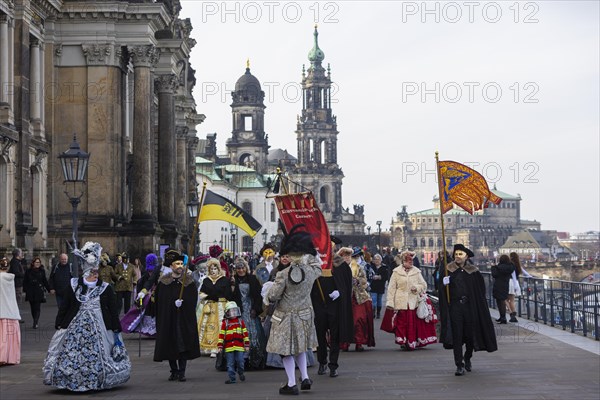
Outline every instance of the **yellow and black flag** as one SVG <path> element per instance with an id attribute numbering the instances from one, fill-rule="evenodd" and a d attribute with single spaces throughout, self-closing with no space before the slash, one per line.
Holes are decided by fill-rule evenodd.
<path id="1" fill-rule="evenodd" d="M 198 221 L 217 220 L 225 221 L 235 225 L 253 237 L 260 231 L 262 225 L 246 212 L 234 203 L 227 199 L 207 189 L 206 191 L 202 207 L 198 217 Z"/>

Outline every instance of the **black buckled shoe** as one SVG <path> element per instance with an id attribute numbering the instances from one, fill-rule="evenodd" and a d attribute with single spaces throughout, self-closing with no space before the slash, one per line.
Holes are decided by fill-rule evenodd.
<path id="1" fill-rule="evenodd" d="M 332 377 L 337 377 L 338 375 L 337 369 L 330 369 L 330 373 L 329 376 Z"/>
<path id="2" fill-rule="evenodd" d="M 324 375 L 326 373 L 327 369 L 327 364 L 319 364 L 318 375 Z"/>
<path id="3" fill-rule="evenodd" d="M 310 378 L 308 378 L 303 380 L 302 379 L 300 389 L 303 390 L 310 390 L 313 382 Z"/>
<path id="4" fill-rule="evenodd" d="M 460 376 L 465 375 L 465 370 L 463 366 L 458 366 L 455 372 L 455 376 Z"/>
<path id="5" fill-rule="evenodd" d="M 469 372 L 471 372 L 472 368 L 472 365 L 470 360 L 465 360 L 465 362 L 464 369 Z"/>
<path id="6" fill-rule="evenodd" d="M 181 382 L 185 382 L 186 380 L 185 374 L 184 373 L 180 373 L 178 376 L 178 381 Z"/>
<path id="7" fill-rule="evenodd" d="M 286 395 L 297 395 L 299 394 L 299 390 L 297 385 L 295 385 L 291 387 L 286 384 L 286 385 L 280 388 L 279 390 L 279 394 Z"/>

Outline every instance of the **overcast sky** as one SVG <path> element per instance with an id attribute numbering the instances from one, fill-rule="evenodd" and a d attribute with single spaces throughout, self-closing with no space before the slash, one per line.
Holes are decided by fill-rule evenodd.
<path id="1" fill-rule="evenodd" d="M 338 162 L 343 171 L 343 207 L 364 203 L 366 224 L 373 226 L 381 219 L 385 228 L 404 204 L 412 212 L 432 208 L 432 197 L 437 194 L 434 151 L 440 151 L 440 160 L 452 160 L 473 166 L 501 191 L 522 197 L 521 219 L 541 221 L 543 228 L 574 233 L 600 229 L 599 100 L 599 1 L 485 2 L 420 2 L 383 1 L 287 2 L 221 2 L 182 0 L 181 18 L 191 17 L 194 28 L 192 35 L 198 42 L 190 57 L 198 79 L 194 92 L 198 112 L 206 115 L 206 121 L 197 127 L 200 139 L 216 131 L 218 151 L 225 152 L 225 141 L 231 134 L 231 90 L 245 70 L 246 58 L 250 59 L 252 73 L 259 79 L 266 94 L 265 128 L 271 148 L 283 148 L 296 155 L 296 116 L 301 110 L 300 84 L 302 67 L 313 44 L 314 23 L 318 23 L 319 45 L 325 54 L 324 67 L 330 62 L 335 89 L 332 107 L 338 123 Z"/>

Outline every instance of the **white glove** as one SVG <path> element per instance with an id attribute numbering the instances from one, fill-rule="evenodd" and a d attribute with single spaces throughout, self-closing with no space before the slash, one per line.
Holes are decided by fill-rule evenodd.
<path id="1" fill-rule="evenodd" d="M 450 276 L 445 276 L 443 279 L 443 284 L 445 285 L 449 285 L 450 281 Z"/>
<path id="2" fill-rule="evenodd" d="M 136 301 L 138 301 L 142 300 L 145 296 L 146 294 L 144 292 L 140 292 L 140 294 L 139 292 L 136 298 Z"/>
<path id="3" fill-rule="evenodd" d="M 180 308 L 183 302 L 183 300 L 181 299 L 177 299 L 175 302 L 176 307 L 179 308 Z"/>
<path id="4" fill-rule="evenodd" d="M 273 282 L 272 281 L 268 281 L 263 284 L 261 291 L 261 295 L 263 298 L 263 302 L 267 303 L 268 302 L 268 298 L 267 298 L 269 290 L 270 290 L 273 284 Z"/>
<path id="5" fill-rule="evenodd" d="M 329 296 L 334 302 L 340 295 L 340 294 L 338 290 L 335 290 L 329 294 Z"/>

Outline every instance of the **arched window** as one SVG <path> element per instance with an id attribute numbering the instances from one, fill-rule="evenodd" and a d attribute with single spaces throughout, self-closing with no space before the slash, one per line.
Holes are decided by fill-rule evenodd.
<path id="1" fill-rule="evenodd" d="M 440 248 L 441 248 L 443 243 L 441 238 L 438 238 L 437 241 L 437 247 Z"/>
<path id="2" fill-rule="evenodd" d="M 428 243 L 429 247 L 433 248 L 432 247 L 434 246 L 434 242 L 433 238 L 429 238 Z"/>
<path id="3" fill-rule="evenodd" d="M 270 220 L 271 222 L 275 222 L 276 220 L 276 214 L 275 205 L 276 204 L 272 203 L 270 205 Z"/>
<path id="4" fill-rule="evenodd" d="M 413 247 L 416 248 L 418 247 L 418 240 L 419 239 L 415 238 L 413 240 Z"/>
<path id="5" fill-rule="evenodd" d="M 250 215 L 252 216 L 252 203 L 249 201 L 244 201 L 242 204 L 242 209 Z"/>
<path id="6" fill-rule="evenodd" d="M 422 248 L 426 247 L 426 240 L 425 238 L 421 238 L 421 243 L 420 243 Z"/>
<path id="7" fill-rule="evenodd" d="M 452 241 L 452 237 L 451 239 L 450 237 L 446 239 L 446 245 L 448 248 L 453 246 Z"/>
<path id="8" fill-rule="evenodd" d="M 242 239 L 242 251 L 244 252 L 248 252 L 251 254 L 255 253 L 254 252 L 253 247 L 253 241 L 252 237 L 248 236 L 244 236 Z"/>
<path id="9" fill-rule="evenodd" d="M 319 194 L 319 203 L 327 203 L 328 201 L 328 191 L 329 193 L 328 187 L 324 186 L 322 187 L 321 188 Z"/>

